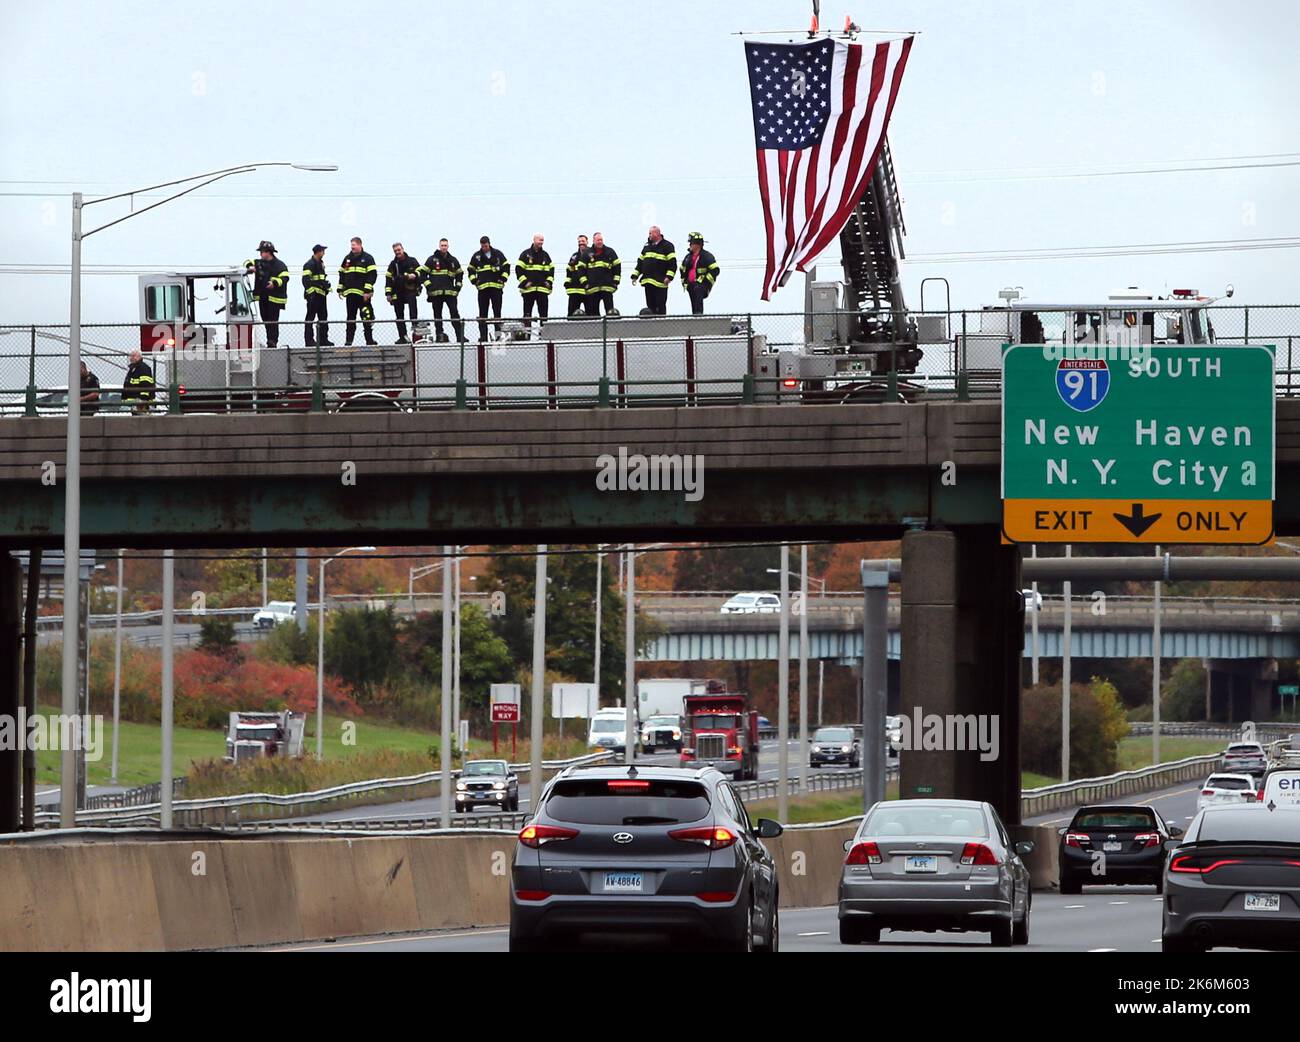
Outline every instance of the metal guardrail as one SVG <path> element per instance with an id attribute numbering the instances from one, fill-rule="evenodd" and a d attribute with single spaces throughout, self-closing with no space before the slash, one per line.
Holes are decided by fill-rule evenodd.
<path id="1" fill-rule="evenodd" d="M 1256 739 L 1243 739 L 1241 725 L 1229 723 L 1161 721 L 1161 736 L 1220 738 L 1229 741 L 1256 740 L 1262 742 L 1288 737 L 1294 733 L 1300 734 L 1300 722 L 1266 722 L 1254 724 Z M 1129 726 L 1129 735 L 1134 736 L 1149 736 L 1154 726 L 1148 721 L 1132 721 Z"/>
<path id="2" fill-rule="evenodd" d="M 173 801 L 173 824 L 179 827 L 199 825 L 228 825 L 249 819 L 270 819 L 286 808 L 307 812 L 373 793 L 397 792 L 440 785 L 442 771 L 432 771 L 410 776 L 366 780 L 303 793 L 280 794 L 251 793 Z M 138 806 L 77 811 L 78 825 L 133 825 L 146 821 L 156 821 L 160 807 L 156 801 Z M 597 753 L 565 760 L 543 761 L 544 770 L 557 770 L 577 764 L 601 762 L 609 757 L 610 753 Z M 48 827 L 58 823 L 57 812 L 39 811 L 35 817 L 37 826 Z M 530 764 L 511 764 L 513 770 L 525 770 Z M 451 771 L 452 778 L 459 778 L 460 770 Z"/>
<path id="3" fill-rule="evenodd" d="M 1050 811 L 1090 803 L 1111 801 L 1118 797 L 1148 792 L 1168 787 L 1176 783 L 1202 779 L 1208 770 L 1212 771 L 1222 758 L 1218 752 L 1096 778 L 1070 781 L 1021 792 L 1021 819 Z"/>

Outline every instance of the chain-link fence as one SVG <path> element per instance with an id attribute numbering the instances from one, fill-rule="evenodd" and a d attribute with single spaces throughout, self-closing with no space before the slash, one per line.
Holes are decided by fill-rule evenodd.
<path id="1" fill-rule="evenodd" d="M 1010 307 L 908 313 L 898 337 L 887 318 L 842 312 L 526 318 L 465 315 L 459 320 L 377 318 L 369 324 L 329 321 L 323 343 L 318 325 L 286 320 L 272 327 L 245 317 L 222 326 L 184 323 L 83 325 L 80 356 L 98 382 L 97 398 L 84 400 L 83 413 L 214 412 L 233 410 L 481 409 L 777 402 L 795 404 L 997 397 L 1002 344 L 1096 345 L 1263 344 L 1275 347 L 1277 394 L 1300 394 L 1296 352 L 1300 329 L 1300 305 L 1197 307 L 1187 302 L 1119 301 L 1099 309 Z M 68 326 L 0 326 L 0 415 L 58 415 L 67 410 Z M 155 386 L 131 385 L 126 374 L 139 350 Z"/>

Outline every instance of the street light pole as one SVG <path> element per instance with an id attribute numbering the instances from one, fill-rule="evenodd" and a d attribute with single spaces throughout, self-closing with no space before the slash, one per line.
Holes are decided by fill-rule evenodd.
<path id="1" fill-rule="evenodd" d="M 595 706 L 599 708 L 600 702 L 601 655 L 602 647 L 602 594 L 603 590 L 602 573 L 602 558 L 601 549 L 604 544 L 598 544 L 596 555 L 595 633 L 594 646 L 593 683 L 595 687 Z"/>
<path id="2" fill-rule="evenodd" d="M 782 543 L 780 553 L 780 602 L 781 608 L 779 632 L 778 699 L 778 820 L 784 822 L 788 820 L 789 748 L 789 628 L 790 616 L 789 593 L 788 543 Z"/>
<path id="3" fill-rule="evenodd" d="M 544 712 L 543 703 L 545 660 L 547 582 L 547 544 L 538 544 L 535 571 L 534 624 L 533 629 L 532 681 L 530 696 L 530 806 L 534 811 L 540 805 L 543 783 L 542 756 Z"/>
<path id="4" fill-rule="evenodd" d="M 79 640 L 74 630 L 70 640 L 68 621 L 77 617 L 80 552 L 80 420 L 79 395 L 75 390 L 80 388 L 82 243 L 85 238 L 223 179 L 263 167 L 290 166 L 296 169 L 327 172 L 338 171 L 334 164 L 305 164 L 286 162 L 270 162 L 239 165 L 86 201 L 80 192 L 72 193 L 72 207 L 68 378 L 67 387 L 68 412 L 65 430 L 64 581 L 63 642 L 61 680 L 61 710 L 67 720 L 77 713 Z M 170 196 L 84 232 L 82 213 L 84 206 L 137 196 L 146 192 L 189 184 Z M 66 748 L 60 752 L 60 827 L 75 827 L 77 750 Z"/>
<path id="5" fill-rule="evenodd" d="M 116 613 L 115 626 L 114 684 L 113 695 L 113 723 L 110 778 L 112 783 L 116 785 L 118 770 L 120 707 L 122 632 L 123 576 L 123 550 L 119 549 L 117 563 Z"/>
<path id="6" fill-rule="evenodd" d="M 448 568 L 444 567 L 442 592 L 441 647 L 441 667 L 440 774 L 441 824 L 443 828 L 449 828 L 454 797 L 451 780 L 451 766 L 452 758 L 451 735 L 453 716 L 452 708 L 451 655 L 452 650 L 451 621 L 452 577 Z M 450 560 L 451 547 L 443 545 L 444 564 Z"/>
<path id="7" fill-rule="evenodd" d="M 802 544 L 800 548 L 800 603 L 801 609 L 799 623 L 799 736 L 800 757 L 799 762 L 800 793 L 807 793 L 809 760 L 808 751 L 808 642 L 809 638 L 807 598 L 808 594 L 808 575 L 807 544 Z"/>
<path id="8" fill-rule="evenodd" d="M 164 550 L 163 571 L 162 637 L 161 718 L 160 829 L 169 830 L 172 826 L 173 734 L 174 712 L 174 550 Z"/>
<path id="9" fill-rule="evenodd" d="M 453 732 L 458 742 L 461 728 L 461 572 L 459 552 L 461 548 L 458 544 L 453 564 L 454 568 L 453 583 L 453 652 L 452 656 L 453 672 Z"/>
<path id="10" fill-rule="evenodd" d="M 326 599 L 325 584 L 326 566 L 341 556 L 354 551 L 373 552 L 376 548 L 372 546 L 348 547 L 330 558 L 321 560 L 318 571 L 318 611 L 317 615 L 318 629 L 317 693 L 316 716 L 316 757 L 318 761 L 323 759 L 323 735 L 324 729 L 323 708 L 324 641 L 326 618 Z"/>
<path id="11" fill-rule="evenodd" d="M 627 587 L 625 607 L 625 762 L 630 765 L 634 764 L 635 732 L 634 716 L 637 698 L 635 671 L 635 653 L 636 649 L 635 632 L 635 544 L 629 543 L 626 558 L 625 572 Z"/>

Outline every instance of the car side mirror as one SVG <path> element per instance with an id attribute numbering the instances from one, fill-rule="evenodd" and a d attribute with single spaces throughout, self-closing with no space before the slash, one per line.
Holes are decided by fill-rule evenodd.
<path id="1" fill-rule="evenodd" d="M 764 839 L 771 839 L 779 837 L 783 832 L 783 826 L 774 820 L 765 818 L 759 818 L 755 830 L 757 837 Z"/>
<path id="2" fill-rule="evenodd" d="M 1169 831 L 1169 835 L 1174 838 L 1184 836 L 1184 831 L 1181 827 L 1175 826 L 1170 826 Z"/>
<path id="3" fill-rule="evenodd" d="M 1025 857 L 1031 854 L 1034 849 L 1035 845 L 1032 841 L 1020 841 L 1015 844 L 1015 850 L 1018 855 Z"/>
<path id="4" fill-rule="evenodd" d="M 1163 849 L 1167 852 L 1171 852 L 1181 845 L 1176 839 L 1167 839 L 1163 845 Z"/>
<path id="5" fill-rule="evenodd" d="M 855 843 L 854 838 L 849 838 L 844 841 L 842 845 L 843 849 L 846 853 L 852 850 Z"/>
<path id="6" fill-rule="evenodd" d="M 1059 835 L 1064 836 L 1068 830 L 1068 826 L 1063 826 L 1057 829 Z"/>

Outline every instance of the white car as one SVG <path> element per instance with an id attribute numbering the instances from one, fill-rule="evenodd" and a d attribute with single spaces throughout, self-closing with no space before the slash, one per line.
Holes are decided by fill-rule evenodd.
<path id="1" fill-rule="evenodd" d="M 1040 592 L 1032 588 L 1026 588 L 1021 591 L 1026 613 L 1041 612 L 1043 608 L 1043 598 Z"/>
<path id="2" fill-rule="evenodd" d="M 254 626 L 261 629 L 269 629 L 283 622 L 290 622 L 296 620 L 296 604 L 292 602 L 270 602 L 254 615 L 253 622 Z"/>
<path id="3" fill-rule="evenodd" d="M 1208 778 L 1202 787 L 1197 804 L 1198 811 L 1209 807 L 1230 804 L 1252 803 L 1256 802 L 1256 790 L 1253 778 L 1247 774 L 1225 773 L 1215 773 Z"/>
<path id="4" fill-rule="evenodd" d="M 720 614 L 759 614 L 780 613 L 781 609 L 780 597 L 776 594 L 757 592 L 748 592 L 735 595 L 725 602 L 720 609 Z"/>

